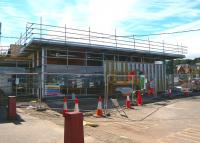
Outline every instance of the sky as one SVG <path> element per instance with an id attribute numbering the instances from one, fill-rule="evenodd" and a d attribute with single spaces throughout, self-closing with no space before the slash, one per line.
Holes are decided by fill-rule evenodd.
<path id="1" fill-rule="evenodd" d="M 64 26 L 65 24 L 69 27 L 84 29 L 88 29 L 88 26 L 93 31 L 109 33 L 114 34 L 116 29 L 117 34 L 122 35 L 148 35 L 154 33 L 162 33 L 196 29 L 200 28 L 200 0 L 128 0 L 0 0 L 0 21 L 2 24 L 2 36 L 15 37 L 19 37 L 25 30 L 26 22 L 34 22 L 39 23 L 42 16 L 42 23 L 60 26 Z M 187 46 L 188 50 L 187 58 L 193 58 L 200 57 L 200 29 L 199 31 L 175 34 L 161 35 L 151 35 L 147 37 L 136 37 L 141 38 L 151 39 L 151 40 Z M 7 45 L 16 41 L 18 39 L 10 38 L 5 38 L 1 37 L 1 45 Z"/>

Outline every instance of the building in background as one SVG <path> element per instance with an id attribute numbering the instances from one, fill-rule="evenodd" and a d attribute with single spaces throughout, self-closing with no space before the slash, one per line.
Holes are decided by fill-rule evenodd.
<path id="1" fill-rule="evenodd" d="M 193 70 L 191 65 L 187 64 L 179 64 L 181 65 L 176 65 L 176 73 L 179 74 L 191 74 Z"/>

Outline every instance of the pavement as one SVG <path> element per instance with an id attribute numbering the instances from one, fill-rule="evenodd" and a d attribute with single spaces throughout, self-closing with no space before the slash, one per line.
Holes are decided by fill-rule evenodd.
<path id="1" fill-rule="evenodd" d="M 61 127 L 50 121 L 46 120 L 42 120 L 36 117 L 31 116 L 28 114 L 24 114 L 23 110 L 17 109 L 18 116 L 16 121 L 8 121 L 6 120 L 0 121 L 0 143 L 63 143 L 63 135 L 64 129 Z"/>
<path id="2" fill-rule="evenodd" d="M 86 121 L 98 124 L 98 127 L 84 126 L 85 143 L 150 143 L 200 143 L 200 111 L 199 106 L 200 100 L 200 96 L 196 95 L 191 97 L 168 100 L 159 101 L 143 105 L 144 106 L 134 106 L 133 109 L 124 109 L 129 118 L 122 117 L 119 113 L 114 110 L 109 110 L 111 115 L 106 118 L 97 118 L 93 116 L 85 116 L 84 119 Z M 64 126 L 63 117 L 56 112 L 51 110 L 40 112 L 31 109 L 23 108 L 17 108 L 18 120 L 14 122 L 5 121 L 5 118 L 0 118 L 0 143 L 23 143 L 21 142 L 30 143 L 63 143 Z M 2 107 L 0 112 L 3 112 Z"/>

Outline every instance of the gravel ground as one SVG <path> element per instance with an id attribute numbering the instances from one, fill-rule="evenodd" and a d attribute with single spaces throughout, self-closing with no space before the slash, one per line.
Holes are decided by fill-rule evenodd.
<path id="1" fill-rule="evenodd" d="M 84 117 L 84 121 L 90 122 L 98 125 L 98 127 L 84 126 L 85 143 L 155 143 L 169 143 L 173 142 L 182 143 L 187 143 L 200 142 L 200 125 L 200 113 L 199 106 L 200 96 L 199 96 L 170 100 L 161 101 L 140 106 L 136 106 L 132 109 L 124 109 L 129 118 L 122 116 L 117 112 L 113 109 L 109 110 L 112 115 L 105 118 L 98 118 L 94 116 L 95 112 L 86 112 Z M 17 112 L 20 118 L 17 122 L 0 122 L 0 142 L 11 143 L 19 143 L 24 142 L 29 143 L 63 143 L 64 125 L 64 118 L 60 113 L 50 109 L 47 104 L 41 104 L 41 106 L 47 110 L 42 110 L 38 111 L 34 108 L 38 106 L 38 103 L 34 102 L 25 102 L 18 104 Z M 4 110 L 0 110 L 1 113 Z"/>

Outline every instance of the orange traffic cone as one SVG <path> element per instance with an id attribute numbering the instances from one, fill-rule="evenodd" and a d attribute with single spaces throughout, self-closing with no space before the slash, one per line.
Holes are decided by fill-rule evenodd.
<path id="1" fill-rule="evenodd" d="M 140 106 L 142 105 L 142 97 L 139 89 L 137 92 L 137 105 Z"/>
<path id="2" fill-rule="evenodd" d="M 79 107 L 78 103 L 79 101 L 77 97 L 76 96 L 74 103 L 75 101 L 75 105 L 74 112 L 79 112 Z"/>
<path id="3" fill-rule="evenodd" d="M 67 103 L 67 98 L 68 97 L 64 96 L 64 100 L 63 111 L 63 115 L 68 112 Z"/>
<path id="4" fill-rule="evenodd" d="M 125 104 L 126 108 L 131 108 L 131 107 L 130 94 L 128 94 L 127 97 Z"/>
<path id="5" fill-rule="evenodd" d="M 98 116 L 103 116 L 102 103 L 102 99 L 100 95 L 98 99 L 98 104 L 96 112 L 97 117 Z"/>

